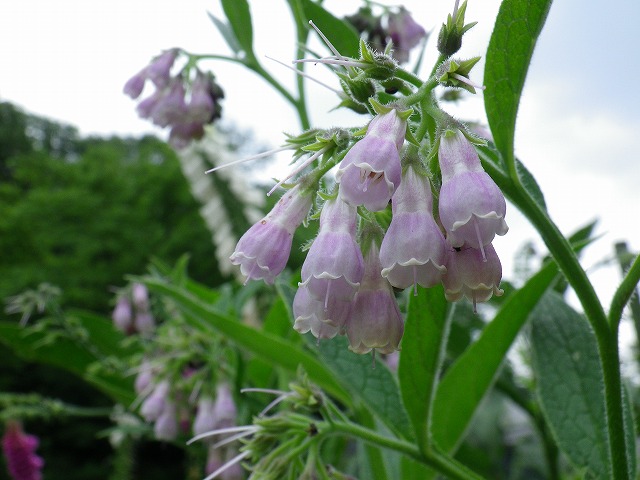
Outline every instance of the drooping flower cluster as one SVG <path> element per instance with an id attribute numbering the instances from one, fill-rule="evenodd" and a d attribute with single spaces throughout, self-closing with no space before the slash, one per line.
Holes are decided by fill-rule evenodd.
<path id="1" fill-rule="evenodd" d="M 204 126 L 221 117 L 220 100 L 224 97 L 224 93 L 211 73 L 204 73 L 196 68 L 193 76 L 187 67 L 175 75 L 170 74 L 180 53 L 180 49 L 171 49 L 164 52 L 126 82 L 122 91 L 133 99 L 137 99 L 142 93 L 147 79 L 157 88 L 151 95 L 139 102 L 137 112 L 143 118 L 148 119 L 160 127 L 170 127 L 169 141 L 176 149 L 185 147 L 193 140 L 201 139 L 204 134 Z"/>
<path id="2" fill-rule="evenodd" d="M 38 438 L 32 435 L 26 434 L 19 423 L 15 421 L 9 421 L 6 425 L 5 432 L 2 439 L 2 447 L 9 473 L 14 480 L 41 480 L 44 463 L 43 459 L 35 453 L 39 443 Z"/>
<path id="3" fill-rule="evenodd" d="M 293 303 L 296 330 L 302 333 L 310 332 L 319 339 L 345 334 L 353 352 L 364 353 L 374 350 L 389 354 L 397 349 L 403 332 L 403 324 L 392 287 L 399 289 L 433 286 L 443 282 L 447 299 L 454 301 L 466 296 L 474 303 L 486 301 L 493 295 L 500 295 L 501 265 L 491 243 L 495 235 L 504 235 L 507 231 L 505 220 L 506 204 L 503 194 L 482 167 L 476 150 L 463 131 L 456 127 L 444 130 L 439 139 L 438 158 L 442 181 L 438 197 L 438 221 L 434 217 L 432 183 L 416 151 L 404 147 L 410 111 L 374 104 L 378 113 L 369 124 L 363 138 L 355 142 L 342 159 L 336 174 L 337 191 L 325 201 L 321 211 L 318 235 L 310 247 L 301 271 L 301 281 Z M 295 228 L 300 225 L 311 207 L 311 195 L 302 196 L 298 185 L 286 193 L 270 214 L 248 231 L 240 241 L 231 259 L 241 267 L 248 280 L 263 278 L 270 284 L 286 265 Z M 391 202 L 392 219 L 385 234 L 377 224 L 373 212 L 386 210 Z"/>
<path id="4" fill-rule="evenodd" d="M 135 283 L 131 287 L 120 294 L 115 307 L 112 313 L 112 319 L 116 327 L 128 335 L 139 333 L 145 335 L 151 334 L 155 328 L 155 321 L 151 312 L 148 293 L 146 288 L 143 284 Z"/>

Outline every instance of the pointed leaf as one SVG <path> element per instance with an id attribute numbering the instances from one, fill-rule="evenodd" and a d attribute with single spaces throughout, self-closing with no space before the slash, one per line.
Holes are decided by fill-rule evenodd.
<path id="1" fill-rule="evenodd" d="M 447 305 L 442 285 L 427 289 L 419 288 L 416 296 L 411 293 L 402 346 L 398 374 L 404 404 L 411 421 L 420 447 L 424 449 L 428 443 L 428 425 L 440 370 L 446 348 L 448 334 Z"/>
<path id="2" fill-rule="evenodd" d="M 537 39 L 545 22 L 552 0 L 503 0 L 501 4 L 487 52 L 484 80 L 486 88 L 484 95 L 486 111 L 496 147 L 506 159 L 514 158 L 514 145 L 515 125 L 519 102 L 528 69 Z"/>
<path id="3" fill-rule="evenodd" d="M 247 0 L 221 0 L 222 7 L 232 29 L 235 37 L 243 50 L 247 58 L 255 58 L 253 51 L 253 34 L 251 14 Z"/>
<path id="4" fill-rule="evenodd" d="M 241 50 L 241 47 L 238 41 L 233 32 L 228 24 L 219 19 L 211 13 L 207 12 L 209 17 L 225 40 L 227 44 L 234 54 L 238 54 Z"/>
<path id="5" fill-rule="evenodd" d="M 560 448 L 577 468 L 588 468 L 595 478 L 607 478 L 609 474 L 609 446 L 606 423 L 603 375 L 599 359 L 596 339 L 586 320 L 569 306 L 554 292 L 548 292 L 532 313 L 532 332 L 531 339 L 534 355 L 534 367 L 537 379 L 537 388 L 542 408 L 551 430 Z"/>
<path id="6" fill-rule="evenodd" d="M 457 448 L 477 408 L 495 380 L 501 365 L 517 335 L 527 319 L 531 310 L 538 302 L 557 274 L 557 266 L 553 263 L 549 263 L 530 279 L 527 284 L 507 299 L 492 321 L 486 326 L 478 340 L 469 347 L 446 372 L 437 389 L 433 412 L 432 435 L 435 442 L 445 451 L 452 452 Z"/>

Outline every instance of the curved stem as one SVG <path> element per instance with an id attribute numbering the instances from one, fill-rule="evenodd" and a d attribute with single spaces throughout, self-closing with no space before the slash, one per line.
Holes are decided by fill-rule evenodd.
<path id="1" fill-rule="evenodd" d="M 491 170 L 492 176 L 496 182 L 525 215 L 540 234 L 547 247 L 578 297 L 584 310 L 585 315 L 593 329 L 597 340 L 599 355 L 603 371 L 605 403 L 610 454 L 612 465 L 612 479 L 628 479 L 628 474 L 624 430 L 617 328 L 611 329 L 606 315 L 593 287 L 569 243 L 549 216 L 531 196 L 522 183 L 518 174 L 516 160 L 507 158 L 508 176 L 490 162 L 486 162 L 487 171 Z"/>
<path id="2" fill-rule="evenodd" d="M 611 330 L 617 330 L 619 325 L 623 310 L 629 300 L 635 291 L 639 281 L 640 281 L 640 256 L 636 256 L 635 260 L 629 269 L 615 293 L 609 310 L 609 322 Z"/>
<path id="3" fill-rule="evenodd" d="M 344 422 L 331 424 L 333 431 L 347 434 L 361 439 L 366 442 L 385 448 L 397 451 L 435 469 L 449 478 L 463 480 L 481 480 L 484 478 L 477 474 L 447 455 L 436 450 L 431 450 L 422 454 L 416 445 L 398 439 L 383 436 L 374 431 L 368 429 L 356 424 Z"/>

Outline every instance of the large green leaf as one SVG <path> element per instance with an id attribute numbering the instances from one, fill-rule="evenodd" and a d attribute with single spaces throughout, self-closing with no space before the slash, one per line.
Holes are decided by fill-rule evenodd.
<path id="1" fill-rule="evenodd" d="M 447 305 L 442 285 L 427 289 L 420 288 L 416 295 L 410 295 L 408 314 L 406 321 L 398 373 L 403 402 L 413 426 L 420 447 L 425 448 L 428 443 L 429 421 L 440 370 L 446 347 L 448 334 Z"/>
<path id="2" fill-rule="evenodd" d="M 299 366 L 303 367 L 312 381 L 347 405 L 351 404 L 349 394 L 336 380 L 333 374 L 313 355 L 290 343 L 276 336 L 245 325 L 219 312 L 208 304 L 204 303 L 187 291 L 158 279 L 146 279 L 145 282 L 149 288 L 172 299 L 187 319 L 194 327 L 207 330 L 215 330 L 226 336 L 229 340 L 268 361 L 295 373 Z"/>
<path id="3" fill-rule="evenodd" d="M 60 333 L 53 338 L 50 331 L 35 327 L 23 328 L 14 323 L 0 321 L 0 341 L 25 360 L 48 364 L 64 369 L 82 378 L 116 401 L 128 406 L 132 403 L 135 397 L 132 377 L 125 377 L 113 370 L 99 367 L 101 361 L 109 357 L 123 357 L 131 354 L 133 349 L 124 349 L 120 346 L 123 335 L 106 319 L 89 314 L 77 312 L 69 316 L 76 324 L 75 329 L 82 329 L 82 342 Z"/>
<path id="4" fill-rule="evenodd" d="M 253 33 L 251 15 L 247 0 L 221 0 L 222 7 L 232 29 L 235 37 L 243 50 L 247 58 L 255 58 L 253 51 Z"/>
<path id="5" fill-rule="evenodd" d="M 484 81 L 486 88 L 484 95 L 486 112 L 496 146 L 506 159 L 514 158 L 514 146 L 515 124 L 521 94 L 534 48 L 547 16 L 552 0 L 503 0 L 496 21 L 487 51 Z"/>
<path id="6" fill-rule="evenodd" d="M 501 365 L 517 335 L 527 319 L 531 310 L 538 302 L 557 274 L 557 266 L 553 263 L 549 263 L 530 279 L 527 284 L 507 299 L 492 321 L 486 326 L 478 340 L 469 347 L 446 372 L 438 387 L 433 410 L 432 429 L 432 438 L 443 450 L 451 452 L 456 449 L 481 401 L 492 385 L 499 371 Z"/>
<path id="7" fill-rule="evenodd" d="M 337 18 L 317 3 L 310 0 L 300 0 L 304 13 L 308 20 L 312 20 L 317 26 L 331 42 L 341 55 L 358 58 L 359 54 L 359 36 L 356 30 L 349 24 L 345 21 Z"/>
<path id="8" fill-rule="evenodd" d="M 574 465 L 580 468 L 588 468 L 595 478 L 607 478 L 609 474 L 609 446 L 606 423 L 603 375 L 599 359 L 596 339 L 586 320 L 569 306 L 554 292 L 548 292 L 532 313 L 532 330 L 531 341 L 534 353 L 533 362 L 537 380 L 537 389 L 543 411 L 558 445 Z"/>

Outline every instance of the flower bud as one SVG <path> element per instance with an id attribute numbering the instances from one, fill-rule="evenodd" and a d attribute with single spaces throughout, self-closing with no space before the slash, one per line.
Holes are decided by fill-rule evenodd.
<path id="1" fill-rule="evenodd" d="M 484 257 L 480 250 L 468 247 L 463 247 L 458 250 L 451 249 L 448 253 L 446 266 L 447 270 L 443 278 L 446 299 L 450 301 L 457 301 L 464 296 L 473 302 L 475 312 L 476 303 L 488 301 L 494 295 L 499 296 L 504 293 L 499 287 L 502 276 L 502 267 L 498 256 L 492 244 L 484 246 Z"/>
<path id="2" fill-rule="evenodd" d="M 149 311 L 149 300 L 148 293 L 147 289 L 145 285 L 140 283 L 134 283 L 132 286 L 132 294 L 133 302 L 137 310 L 142 311 Z"/>
<path id="3" fill-rule="evenodd" d="M 213 408 L 213 416 L 215 419 L 215 428 L 227 428 L 235 425 L 237 415 L 237 411 L 234 399 L 229 386 L 227 383 L 218 383 L 216 390 L 216 399 Z"/>
<path id="4" fill-rule="evenodd" d="M 125 296 L 121 296 L 118 300 L 112 314 L 112 319 L 116 327 L 123 332 L 128 334 L 132 332 L 133 326 L 133 320 L 132 307 L 129 299 Z"/>
<path id="5" fill-rule="evenodd" d="M 155 422 L 154 427 L 154 431 L 155 435 L 158 440 L 172 441 L 178 436 L 178 422 L 176 412 L 176 407 L 175 403 L 171 401 L 167 401 L 162 412 Z"/>
<path id="6" fill-rule="evenodd" d="M 453 132 L 449 130 L 441 136 L 439 151 L 439 158 L 442 175 L 442 186 L 440 192 L 439 209 L 440 219 L 447 234 L 447 242 L 454 247 L 469 246 L 481 250 L 492 241 L 496 234 L 503 235 L 507 233 L 508 227 L 504 219 L 506 211 L 506 202 L 503 194 L 488 174 L 483 170 L 477 152 L 461 131 Z"/>
<path id="7" fill-rule="evenodd" d="M 205 395 L 199 398 L 196 416 L 193 423 L 193 431 L 194 435 L 199 435 L 215 429 L 216 425 L 216 420 L 214 414 L 214 400 L 210 397 Z"/>
<path id="8" fill-rule="evenodd" d="M 375 349 L 381 353 L 388 354 L 396 350 L 402 337 L 404 329 L 403 321 L 391 286 L 387 280 L 382 277 L 379 256 L 379 249 L 376 243 L 372 242 L 371 246 L 365 256 L 365 269 L 363 279 L 357 296 L 351 306 L 350 314 L 346 326 L 346 332 L 350 344 L 349 349 L 356 353 L 363 354 Z"/>
<path id="9" fill-rule="evenodd" d="M 363 260 L 361 251 L 355 239 L 357 215 L 355 208 L 345 203 L 339 194 L 335 199 L 330 199 L 326 201 L 321 212 L 319 232 L 308 253 L 301 270 L 302 281 L 299 286 L 308 288 L 310 295 L 327 307 L 331 299 L 350 301 L 357 291 L 363 274 Z"/>
<path id="10" fill-rule="evenodd" d="M 427 34 L 423 27 L 416 23 L 409 12 L 402 6 L 398 12 L 390 15 L 388 21 L 388 33 L 392 40 L 395 47 L 393 53 L 394 58 L 401 63 L 406 63 L 409 58 L 409 52 L 419 44 L 421 40 L 427 36 Z"/>
<path id="11" fill-rule="evenodd" d="M 140 410 L 141 415 L 149 422 L 157 420 L 165 409 L 170 386 L 168 381 L 165 380 L 156 385 L 153 391 L 145 400 L 142 404 Z"/>
<path id="12" fill-rule="evenodd" d="M 158 88 L 162 88 L 168 85 L 170 81 L 170 72 L 177 57 L 178 53 L 178 49 L 171 49 L 164 52 L 155 59 L 147 68 L 147 76 Z"/>
<path id="13" fill-rule="evenodd" d="M 448 15 L 446 24 L 443 24 L 439 33 L 437 45 L 438 50 L 442 55 L 449 56 L 453 55 L 461 48 L 463 35 L 478 22 L 473 22 L 465 26 L 464 19 L 467 3 L 465 0 L 461 6 L 457 9 L 457 2 L 453 14 Z"/>
<path id="14" fill-rule="evenodd" d="M 144 88 L 147 77 L 147 69 L 145 68 L 129 79 L 125 84 L 123 88 L 123 92 L 131 98 L 136 99 L 140 96 Z"/>
<path id="15" fill-rule="evenodd" d="M 432 196 L 429 180 L 424 176 L 417 173 L 412 166 L 408 166 L 404 174 L 401 182 L 392 199 L 393 218 L 381 244 L 380 255 L 383 276 L 395 287 L 404 289 L 411 285 L 419 284 L 425 287 L 430 287 L 440 282 L 442 274 L 446 271 L 445 263 L 446 253 L 444 237 L 436 224 L 432 214 Z"/>
<path id="16" fill-rule="evenodd" d="M 401 169 L 399 151 L 403 143 L 407 125 L 406 120 L 401 117 L 394 108 L 386 113 L 378 115 L 371 121 L 364 138 L 356 143 L 349 151 L 342 161 L 336 174 L 336 181 L 341 184 L 341 195 L 346 202 L 354 206 L 364 205 L 368 209 L 374 211 L 384 210 L 401 180 Z"/>
<path id="17" fill-rule="evenodd" d="M 273 283 L 277 275 L 282 272 L 288 260 L 295 230 L 307 216 L 312 204 L 312 191 L 304 190 L 297 184 L 294 188 L 285 192 L 269 214 L 249 229 L 240 239 L 230 259 L 233 264 L 240 265 L 242 274 L 247 277 L 247 281 L 262 279 L 268 283 Z"/>

